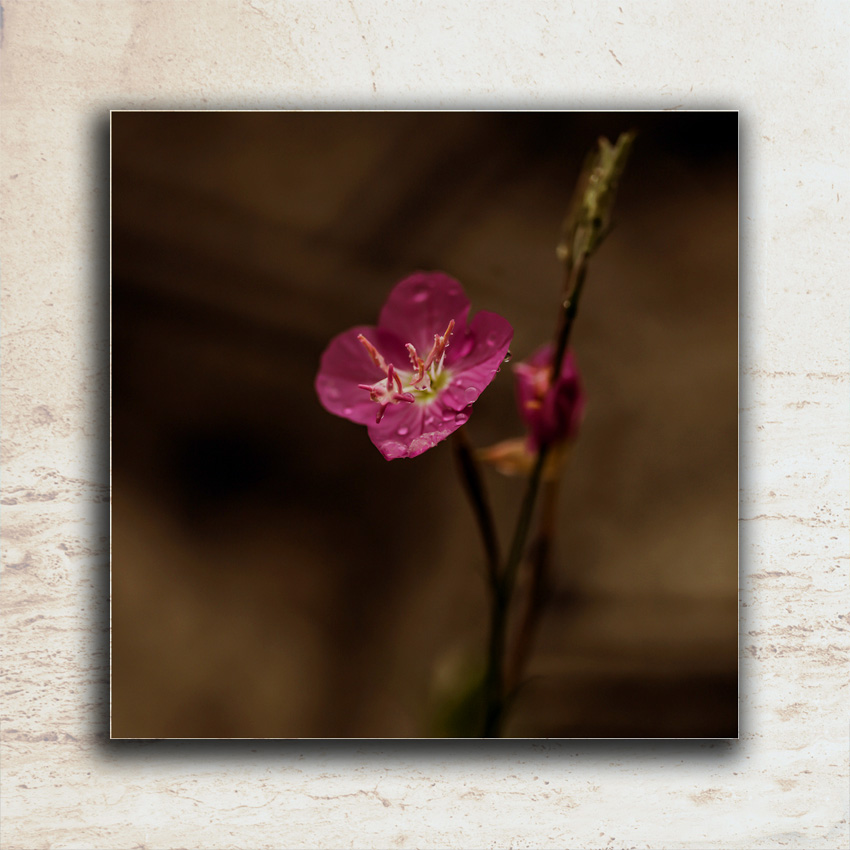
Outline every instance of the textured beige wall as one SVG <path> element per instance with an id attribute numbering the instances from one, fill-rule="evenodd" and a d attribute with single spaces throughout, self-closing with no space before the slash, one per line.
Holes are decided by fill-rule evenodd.
<path id="1" fill-rule="evenodd" d="M 5 0 L 2 54 L 2 488 L 2 848 L 531 847 L 848 848 L 848 410 L 846 214 L 850 185 L 847 166 L 848 12 L 842 3 L 645 3 L 602 9 L 594 3 L 460 4 L 217 2 L 37 2 Z M 108 322 L 107 153 L 99 140 L 112 107 L 451 107 L 612 108 L 621 107 L 741 109 L 741 740 L 737 742 L 381 743 L 108 743 Z"/>

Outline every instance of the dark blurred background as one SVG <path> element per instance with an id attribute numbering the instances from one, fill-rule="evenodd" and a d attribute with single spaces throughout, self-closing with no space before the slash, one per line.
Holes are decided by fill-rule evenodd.
<path id="1" fill-rule="evenodd" d="M 384 461 L 364 429 L 323 411 L 312 389 L 320 355 L 331 336 L 354 325 L 374 323 L 391 286 L 414 269 L 440 269 L 461 280 L 476 309 L 500 311 L 515 327 L 515 361 L 552 336 L 562 274 L 553 250 L 581 163 L 599 135 L 640 132 L 615 207 L 615 228 L 593 260 L 573 340 L 589 399 L 583 430 L 563 483 L 555 585 L 506 735 L 532 737 L 734 737 L 737 733 L 737 114 L 729 113 L 117 112 L 112 115 L 112 733 L 114 737 L 403 737 L 428 735 L 436 690 L 468 654 L 483 649 L 487 615 L 482 556 L 474 522 L 459 487 L 448 443 L 412 460 Z M 476 405 L 467 431 L 482 446 L 521 433 L 507 366 Z M 523 485 L 488 472 L 487 478 L 506 544 Z M 386 526 L 409 530 L 407 546 L 387 548 Z"/>

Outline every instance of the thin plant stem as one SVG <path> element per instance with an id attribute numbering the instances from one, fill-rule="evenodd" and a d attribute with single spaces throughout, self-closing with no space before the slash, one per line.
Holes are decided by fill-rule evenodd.
<path id="1" fill-rule="evenodd" d="M 507 661 L 505 679 L 505 691 L 509 694 L 514 692 L 518 686 L 533 645 L 544 604 L 551 566 L 551 555 L 554 541 L 557 501 L 560 479 L 551 479 L 544 482 L 543 489 L 540 522 L 536 538 L 531 547 L 531 566 L 524 607 L 520 616 L 515 640 Z"/>
<path id="2" fill-rule="evenodd" d="M 548 452 L 548 446 L 542 444 L 538 451 L 533 469 L 527 484 L 508 558 L 502 578 L 505 594 L 509 601 L 512 594 L 530 528 L 537 497 Z"/>
<path id="3" fill-rule="evenodd" d="M 485 683 L 486 708 L 483 737 L 500 737 L 506 702 L 504 658 L 510 605 L 516 579 L 531 526 L 537 497 L 550 447 L 543 443 L 539 448 L 523 499 L 507 561 L 498 584 L 498 591 L 492 595 L 491 629 L 488 647 L 488 665 Z M 575 266 L 570 262 L 565 263 L 565 298 L 561 307 L 556 335 L 556 352 L 553 361 L 553 374 L 559 374 L 577 312 L 586 274 L 586 256 L 582 255 Z M 571 280 L 575 269 L 575 281 Z"/>
<path id="4" fill-rule="evenodd" d="M 532 522 L 536 501 L 550 447 L 543 443 L 538 448 L 534 466 L 528 481 L 507 561 L 498 586 L 498 592 L 492 595 L 491 629 L 488 647 L 488 664 L 485 682 L 486 706 L 483 737 L 500 737 L 506 705 L 505 672 L 505 652 L 509 610 L 516 579 Z M 586 254 L 581 254 L 575 263 L 569 258 L 565 263 L 564 297 L 559 312 L 553 362 L 553 374 L 558 374 L 565 356 L 584 285 L 587 269 Z"/>
<path id="5" fill-rule="evenodd" d="M 555 343 L 555 354 L 553 358 L 552 371 L 553 376 L 559 374 L 567 349 L 574 322 L 578 312 L 579 302 L 583 289 L 587 271 L 586 257 L 582 256 L 577 264 L 573 283 L 571 274 L 573 267 L 570 263 L 565 271 L 565 300 L 559 313 L 559 323 Z"/>
<path id="6" fill-rule="evenodd" d="M 500 728 L 502 708 L 501 695 L 503 691 L 502 668 L 508 609 L 504 592 L 505 588 L 500 571 L 501 556 L 491 508 L 481 472 L 465 430 L 462 426 L 453 434 L 453 445 L 459 473 L 476 519 L 487 558 L 489 587 L 491 603 L 490 630 L 487 673 L 484 685 L 486 710 L 484 737 L 497 737 Z"/>
<path id="7" fill-rule="evenodd" d="M 578 184 L 571 211 L 565 223 L 563 237 L 555 251 L 564 264 L 564 290 L 556 328 L 552 375 L 560 374 L 585 282 L 588 259 L 608 232 L 608 219 L 619 177 L 625 165 L 634 136 L 634 132 L 621 135 L 613 148 L 606 140 L 601 140 L 598 155 L 587 160 Z M 539 446 L 535 462 L 527 484 L 506 564 L 501 574 L 496 568 L 491 598 L 491 626 L 488 645 L 488 664 L 485 679 L 485 700 L 484 737 L 500 737 L 507 702 L 505 660 L 506 639 L 512 595 L 528 536 L 550 446 L 544 443 Z M 559 483 L 556 479 L 552 484 L 551 506 L 544 512 L 542 533 L 549 527 L 545 540 L 541 536 L 540 572 L 544 571 L 554 532 L 555 494 Z M 520 625 L 520 635 L 529 628 L 533 634 L 540 611 L 535 610 L 530 616 L 529 626 Z M 518 669 L 508 675 L 519 677 L 524 660 L 520 657 Z M 542 600 L 531 607 L 542 608 Z"/>
<path id="8" fill-rule="evenodd" d="M 500 737 L 504 711 L 503 690 L 503 662 L 508 606 L 500 583 L 493 590 L 491 597 L 491 612 L 487 670 L 485 676 L 484 688 L 485 712 L 482 736 L 486 738 Z"/>
<path id="9" fill-rule="evenodd" d="M 492 590 L 498 585 L 499 567 L 501 559 L 495 523 L 480 468 L 464 426 L 453 433 L 453 446 L 460 476 L 478 525 L 487 560 L 488 580 Z"/>
<path id="10" fill-rule="evenodd" d="M 488 665 L 485 683 L 486 704 L 483 737 L 499 737 L 505 712 L 504 658 L 509 608 L 518 569 L 531 525 L 537 495 L 548 451 L 546 446 L 541 446 L 526 488 L 507 562 L 498 584 L 498 591 L 492 595 L 491 627 L 488 651 Z"/>
<path id="11" fill-rule="evenodd" d="M 546 444 L 539 446 L 533 469 L 528 481 L 507 561 L 499 583 L 499 591 L 492 596 L 491 628 L 488 650 L 488 665 L 485 683 L 486 708 L 484 726 L 484 737 L 498 737 L 501 732 L 506 700 L 504 660 L 509 609 L 516 579 L 529 533 L 549 448 Z M 553 362 L 553 374 L 558 374 L 567 349 L 586 275 L 586 262 L 583 254 L 575 266 L 568 260 L 565 264 L 565 297 L 562 303 L 556 333 L 556 353 Z M 576 272 L 574 284 L 572 280 L 574 268 Z"/>

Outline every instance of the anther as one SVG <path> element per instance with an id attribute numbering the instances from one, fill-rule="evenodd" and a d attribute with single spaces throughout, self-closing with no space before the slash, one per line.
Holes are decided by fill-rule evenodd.
<path id="1" fill-rule="evenodd" d="M 370 357 L 377 367 L 381 369 L 386 374 L 387 372 L 387 365 L 384 359 L 380 353 L 376 348 L 364 335 L 360 334 L 357 338 L 359 342 L 363 345 Z"/>
<path id="2" fill-rule="evenodd" d="M 405 346 L 408 351 L 411 363 L 415 373 L 410 380 L 410 384 L 418 384 L 424 376 L 425 372 L 425 363 L 418 354 L 415 348 L 412 344 L 408 343 Z"/>
<path id="3" fill-rule="evenodd" d="M 442 358 L 446 349 L 449 345 L 448 338 L 452 334 L 455 323 L 454 319 L 451 319 L 444 334 L 441 336 L 437 334 L 434 335 L 434 343 L 425 363 L 426 370 L 439 358 L 438 368 L 442 368 Z"/>

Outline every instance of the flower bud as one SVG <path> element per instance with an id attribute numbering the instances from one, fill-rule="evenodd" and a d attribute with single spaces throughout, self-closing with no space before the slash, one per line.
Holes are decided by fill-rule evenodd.
<path id="1" fill-rule="evenodd" d="M 537 350 L 534 354 L 514 367 L 519 413 L 529 430 L 529 442 L 534 450 L 545 444 L 551 447 L 574 438 L 577 434 L 583 415 L 586 400 L 573 353 L 568 351 L 563 360 L 559 375 L 553 380 L 552 363 L 554 347 L 550 344 Z"/>

